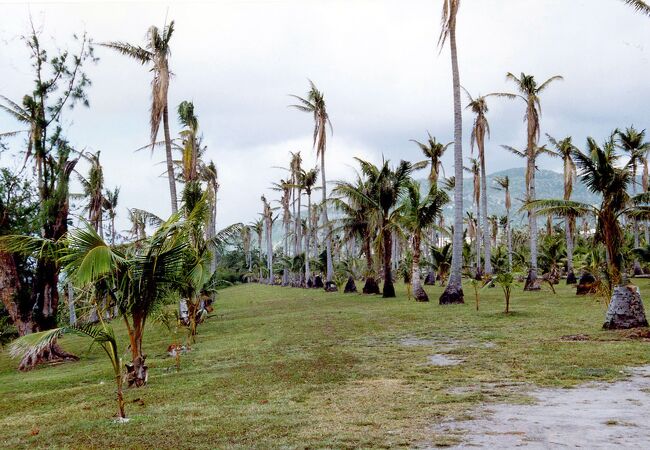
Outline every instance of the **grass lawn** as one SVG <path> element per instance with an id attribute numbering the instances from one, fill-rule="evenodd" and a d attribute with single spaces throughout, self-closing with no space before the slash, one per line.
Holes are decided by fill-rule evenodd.
<path id="1" fill-rule="evenodd" d="M 457 437 L 436 434 L 434 425 L 445 419 L 466 418 L 479 402 L 527 401 L 517 383 L 565 387 L 591 380 L 611 380 L 623 376 L 623 368 L 650 363 L 649 342 L 627 338 L 625 333 L 601 331 L 605 307 L 592 297 L 576 297 L 573 290 L 560 285 L 556 296 L 549 291 L 525 293 L 517 286 L 511 301 L 511 315 L 503 315 L 504 303 L 500 288 L 482 290 L 481 311 L 475 310 L 472 286 L 465 284 L 466 305 L 440 306 L 436 303 L 442 287 L 426 288 L 433 302 L 420 304 L 406 299 L 404 285 L 397 285 L 397 299 L 254 285 L 235 286 L 221 292 L 214 315 L 199 328 L 198 341 L 182 360 L 182 371 L 174 371 L 174 360 L 165 355 L 170 339 L 162 326 L 150 325 L 144 338 L 150 373 L 148 387 L 125 391 L 127 424 L 116 424 L 111 420 L 116 408 L 111 366 L 99 347 L 88 348 L 88 341 L 70 335 L 61 341 L 63 347 L 81 356 L 80 362 L 41 368 L 26 374 L 16 372 L 17 360 L 10 360 L 5 349 L 0 355 L 0 447 L 106 448 L 110 447 L 185 448 L 322 448 L 383 447 L 452 444 Z M 429 357 L 441 353 L 464 361 L 460 364 L 440 367 L 429 364 Z M 650 292 L 650 280 L 637 280 L 643 294 Z M 115 323 L 122 347 L 127 341 L 120 322 Z M 587 334 L 590 340 L 567 340 L 561 336 Z M 466 389 L 481 384 L 489 389 Z"/>

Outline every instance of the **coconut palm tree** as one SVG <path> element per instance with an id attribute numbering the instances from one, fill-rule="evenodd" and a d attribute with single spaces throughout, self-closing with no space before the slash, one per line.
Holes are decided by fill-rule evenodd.
<path id="1" fill-rule="evenodd" d="M 476 277 L 478 278 L 482 276 L 481 262 L 481 246 L 482 240 L 489 241 L 489 232 L 483 235 L 483 240 L 481 234 L 481 210 L 480 206 L 481 192 L 481 186 L 480 163 L 476 158 L 469 158 L 470 166 L 465 168 L 466 171 L 472 174 L 473 180 L 473 204 L 474 206 L 473 223 L 475 223 L 474 232 L 476 249 Z"/>
<path id="2" fill-rule="evenodd" d="M 258 283 L 262 283 L 263 279 L 262 274 L 262 241 L 264 230 L 264 218 L 262 217 L 255 221 L 249 224 L 249 228 L 256 233 L 257 238 L 258 260 L 257 262 L 259 271 L 258 279 Z"/>
<path id="3" fill-rule="evenodd" d="M 265 236 L 267 248 L 267 263 L 268 277 L 267 282 L 270 286 L 274 284 L 273 259 L 272 227 L 273 227 L 274 218 L 270 204 L 263 194 L 260 199 L 263 203 L 263 212 Z"/>
<path id="4" fill-rule="evenodd" d="M 505 197 L 506 219 L 506 234 L 508 253 L 508 266 L 510 272 L 513 268 L 512 261 L 512 238 L 510 222 L 511 197 L 510 192 L 509 179 L 508 175 L 503 177 L 496 177 L 495 182 L 497 183 L 498 189 L 504 192 Z"/>
<path id="5" fill-rule="evenodd" d="M 89 172 L 87 178 L 79 175 L 78 179 L 83 188 L 83 194 L 79 195 L 71 194 L 71 197 L 81 197 L 87 199 L 87 204 L 85 209 L 88 213 L 88 221 L 99 234 L 103 238 L 103 213 L 105 200 L 103 190 L 104 184 L 103 169 L 100 160 L 100 151 L 87 154 L 83 152 L 82 157 L 86 159 L 90 164 Z"/>
<path id="6" fill-rule="evenodd" d="M 302 159 L 300 151 L 294 153 L 290 152 L 291 157 L 290 164 L 291 182 L 293 187 L 292 190 L 292 215 L 295 219 L 294 226 L 294 256 L 300 255 L 302 252 L 301 213 L 302 187 L 300 183 L 300 174 L 302 170 Z"/>
<path id="7" fill-rule="evenodd" d="M 329 126 L 332 132 L 332 128 L 323 93 L 319 91 L 313 82 L 309 80 L 310 88 L 306 99 L 295 95 L 291 95 L 298 100 L 299 104 L 290 106 L 294 108 L 313 115 L 314 122 L 313 145 L 316 149 L 321 165 L 320 169 L 322 186 L 322 219 L 325 232 L 327 282 L 331 282 L 333 277 L 332 244 L 331 227 L 329 223 L 327 212 L 327 194 L 325 164 L 326 142 L 326 127 Z"/>
<path id="8" fill-rule="evenodd" d="M 408 161 L 401 161 L 395 169 L 389 168 L 389 161 L 383 161 L 382 165 L 378 167 L 371 163 L 355 157 L 361 167 L 361 172 L 366 178 L 369 186 L 367 194 L 353 189 L 347 189 L 340 191 L 359 202 L 363 202 L 375 216 L 373 220 L 377 224 L 378 234 L 381 238 L 379 242 L 379 248 L 383 257 L 383 274 L 384 278 L 383 297 L 388 298 L 396 297 L 392 277 L 392 245 L 393 233 L 399 226 L 400 209 L 398 205 L 404 193 L 409 181 L 409 177 L 413 170 L 413 166 Z"/>
<path id="9" fill-rule="evenodd" d="M 435 184 L 431 184 L 425 197 L 421 195 L 419 183 L 412 180 L 406 184 L 408 192 L 402 204 L 400 220 L 406 232 L 410 235 L 412 256 L 411 277 L 412 292 L 416 301 L 429 301 L 428 295 L 424 290 L 422 286 L 420 272 L 421 239 L 423 230 L 435 224 L 437 219 L 442 213 L 444 205 L 449 202 L 449 198 L 444 190 L 439 190 Z"/>
<path id="10" fill-rule="evenodd" d="M 637 174 L 639 164 L 644 163 L 645 159 L 647 153 L 650 149 L 650 142 L 644 142 L 645 136 L 645 130 L 639 131 L 632 126 L 625 129 L 625 131 L 616 130 L 617 145 L 631 157 L 632 183 L 632 193 L 636 195 L 637 189 Z M 639 235 L 639 228 L 637 219 L 632 219 L 634 242 L 634 248 L 640 248 Z M 642 272 L 638 259 L 634 259 L 634 274 L 639 276 Z M 645 169 L 647 162 L 644 165 L 644 176 L 647 180 L 647 170 Z"/>
<path id="11" fill-rule="evenodd" d="M 366 294 L 379 294 L 380 290 L 376 280 L 372 250 L 372 243 L 376 236 L 377 225 L 373 219 L 370 205 L 365 201 L 365 197 L 370 196 L 370 183 L 357 174 L 355 182 L 338 181 L 333 193 L 340 197 L 334 198 L 334 205 L 344 214 L 340 221 L 340 228 L 343 232 L 345 240 L 359 239 L 362 244 L 362 252 L 366 259 L 365 283 L 362 292 Z"/>
<path id="12" fill-rule="evenodd" d="M 564 200 L 570 200 L 573 189 L 573 184 L 577 175 L 577 170 L 572 155 L 576 148 L 572 143 L 572 137 L 567 137 L 559 141 L 546 133 L 547 138 L 554 148 L 554 152 L 562 158 L 563 162 L 564 184 Z M 575 217 L 567 216 L 565 222 L 565 231 L 567 262 L 567 284 L 576 284 L 576 278 L 574 273 L 573 260 L 575 225 Z"/>
<path id="13" fill-rule="evenodd" d="M 443 6 L 441 18 L 441 30 L 438 42 L 438 46 L 441 50 L 446 41 L 449 40 L 451 58 L 454 107 L 454 172 L 456 180 L 462 180 L 463 174 L 462 129 L 462 115 L 459 72 L 457 51 L 456 34 L 457 14 L 461 0 L 443 0 Z M 463 215 L 463 182 L 455 184 L 454 195 L 454 231 L 452 245 L 452 265 L 448 285 L 439 300 L 440 304 L 464 303 L 464 297 L 462 287 L 462 277 Z"/>
<path id="14" fill-rule="evenodd" d="M 290 253 L 289 246 L 291 215 L 290 209 L 291 197 L 293 186 L 291 180 L 280 180 L 280 183 L 273 183 L 273 189 L 281 192 L 282 194 L 279 202 L 283 211 L 282 220 L 284 228 L 284 256 L 288 257 Z M 283 275 L 282 286 L 289 286 L 289 273 L 288 266 L 286 263 L 283 269 Z"/>
<path id="15" fill-rule="evenodd" d="M 298 180 L 301 190 L 304 189 L 308 199 L 307 210 L 308 217 L 310 216 L 312 208 L 311 201 L 311 196 L 316 184 L 318 175 L 318 168 L 313 168 L 307 171 L 301 170 L 298 174 Z M 308 283 L 311 278 L 310 260 L 311 256 L 310 254 L 311 246 L 310 238 L 312 234 L 309 225 L 309 221 L 307 221 L 307 230 L 305 234 L 306 239 L 305 252 L 305 283 Z"/>
<path id="16" fill-rule="evenodd" d="M 134 45 L 124 42 L 115 41 L 101 44 L 135 60 L 144 65 L 149 65 L 153 74 L 151 98 L 150 135 L 152 150 L 157 138 L 160 125 L 162 120 L 165 142 L 167 173 L 170 192 L 172 213 L 177 213 L 178 206 L 172 154 L 172 141 L 169 128 L 168 95 L 170 77 L 169 58 L 171 53 L 170 40 L 174 31 L 174 21 L 170 21 L 169 25 L 165 25 L 161 31 L 156 25 L 149 28 L 147 34 L 147 41 L 144 47 Z"/>
<path id="17" fill-rule="evenodd" d="M 92 342 L 99 345 L 105 352 L 111 363 L 116 384 L 117 390 L 118 414 L 119 419 L 126 419 L 122 386 L 123 386 L 122 367 L 120 355 L 114 333 L 112 328 L 103 323 L 99 326 L 94 326 L 89 324 L 60 327 L 49 330 L 25 335 L 13 342 L 10 347 L 10 354 L 12 357 L 21 356 L 29 358 L 33 358 L 39 353 L 51 346 L 65 334 L 75 334 L 90 338 Z"/>
<path id="18" fill-rule="evenodd" d="M 486 116 L 488 109 L 487 98 L 495 96 L 502 97 L 511 98 L 512 94 L 498 93 L 491 93 L 473 98 L 469 92 L 463 88 L 469 100 L 466 109 L 470 109 L 474 113 L 475 117 L 472 129 L 470 141 L 470 149 L 472 153 L 475 145 L 478 151 L 478 159 L 480 163 L 480 172 L 481 194 L 480 202 L 481 206 L 480 216 L 483 220 L 481 225 L 484 236 L 489 236 L 489 228 L 487 208 L 487 183 L 485 157 L 485 139 L 490 137 L 490 128 Z M 484 272 L 488 276 L 492 274 L 491 259 L 491 244 L 489 239 L 484 239 L 483 245 L 484 249 L 484 259 L 485 263 Z"/>
<path id="19" fill-rule="evenodd" d="M 117 213 L 116 209 L 117 209 L 119 197 L 120 189 L 121 188 L 117 187 L 113 190 L 106 190 L 104 194 L 104 209 L 107 211 L 110 222 L 110 229 L 111 245 L 115 244 L 116 233 L 115 224 L 115 220 Z"/>
<path id="20" fill-rule="evenodd" d="M 421 150 L 424 155 L 427 159 L 415 164 L 415 166 L 424 166 L 428 165 L 430 169 L 428 179 L 430 185 L 437 185 L 438 180 L 441 170 L 443 170 L 442 163 L 442 156 L 447 149 L 452 143 L 452 142 L 445 144 L 439 142 L 427 131 L 428 138 L 427 142 L 423 143 L 413 139 L 411 139 Z"/>
<path id="21" fill-rule="evenodd" d="M 606 317 L 604 328 L 627 328 L 648 325 L 638 290 L 632 286 L 623 286 L 623 256 L 620 250 L 623 245 L 624 235 L 620 221 L 621 217 L 648 217 L 650 213 L 650 194 L 646 193 L 630 196 L 627 189 L 633 181 L 633 166 L 638 155 L 633 154 L 629 161 L 621 166 L 619 162 L 621 156 L 617 154 L 613 134 L 601 148 L 592 137 L 587 139 L 587 155 L 574 149 L 573 157 L 579 170 L 580 179 L 591 192 L 602 195 L 600 207 L 569 200 L 536 200 L 525 206 L 530 209 L 536 208 L 542 213 L 552 213 L 557 215 L 579 217 L 590 216 L 596 218 L 596 241 L 604 244 L 607 256 L 607 273 L 612 294 Z"/>
<path id="22" fill-rule="evenodd" d="M 514 82 L 519 93 L 514 95 L 513 98 L 518 98 L 524 101 L 526 105 L 525 119 L 527 124 L 527 136 L 526 157 L 527 161 L 526 180 L 526 200 L 532 202 L 535 198 L 535 166 L 538 146 L 537 145 L 540 134 L 541 105 L 540 94 L 545 91 L 552 82 L 563 79 L 560 75 L 553 76 L 539 85 L 533 75 L 527 75 L 522 72 L 519 78 L 509 72 L 505 78 Z M 530 266 L 524 290 L 539 290 L 540 286 L 537 277 L 537 224 L 536 213 L 534 209 L 529 209 L 528 214 L 530 241 Z"/>

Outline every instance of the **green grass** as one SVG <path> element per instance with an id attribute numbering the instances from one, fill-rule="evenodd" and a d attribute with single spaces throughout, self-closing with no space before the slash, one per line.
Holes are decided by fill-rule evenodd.
<path id="1" fill-rule="evenodd" d="M 131 420 L 128 424 L 114 424 L 111 419 L 116 409 L 111 367 L 98 347 L 89 348 L 86 340 L 66 336 L 61 342 L 65 348 L 82 356 L 79 362 L 41 368 L 26 374 L 16 372 L 17 360 L 10 360 L 5 350 L 0 356 L 0 447 L 108 448 L 113 447 L 146 448 L 298 448 L 407 447 L 425 443 L 447 445 L 455 442 L 455 436 L 437 435 L 433 426 L 444 419 L 467 418 L 479 402 L 527 401 L 517 383 L 565 387 L 591 380 L 611 380 L 621 377 L 625 367 L 650 363 L 646 342 L 624 338 L 622 333 L 601 331 L 605 307 L 594 298 L 577 297 L 562 284 L 556 296 L 547 290 L 537 293 L 523 293 L 520 286 L 514 290 L 510 315 L 503 315 L 504 304 L 500 288 L 482 290 L 481 312 L 475 311 L 472 287 L 465 285 L 466 305 L 440 306 L 436 302 L 442 288 L 426 287 L 433 301 L 425 305 L 406 301 L 404 286 L 398 285 L 397 299 L 326 293 L 319 291 L 252 285 L 235 286 L 222 291 L 213 317 L 200 327 L 198 341 L 182 360 L 182 371 L 174 371 L 174 360 L 165 356 L 170 341 L 162 326 L 150 325 L 144 338 L 150 371 L 148 387 L 126 391 L 126 411 Z M 465 361 L 457 366 L 437 367 L 426 364 L 428 356 L 442 352 Z M 563 335 L 589 334 L 591 340 L 573 341 L 561 339 Z M 115 323 L 122 346 L 127 342 L 120 322 Z M 649 281 L 640 280 L 641 292 L 650 292 Z"/>

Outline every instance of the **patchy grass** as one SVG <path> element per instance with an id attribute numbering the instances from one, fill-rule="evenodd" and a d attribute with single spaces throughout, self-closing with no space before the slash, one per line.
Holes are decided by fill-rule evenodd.
<path id="1" fill-rule="evenodd" d="M 457 443 L 457 436 L 436 434 L 431 426 L 441 421 L 466 418 L 477 403 L 524 401 L 520 386 L 535 385 L 567 387 L 586 381 L 620 379 L 625 367 L 650 363 L 646 335 L 601 331 L 605 307 L 590 297 L 576 297 L 573 290 L 559 285 L 557 296 L 548 291 L 525 293 L 518 287 L 513 293 L 510 315 L 503 314 L 504 303 L 500 289 L 482 290 L 481 311 L 476 311 L 469 284 L 465 287 L 468 304 L 447 306 L 406 301 L 404 285 L 398 285 L 398 298 L 394 299 L 245 284 L 222 291 L 214 316 L 200 328 L 198 339 L 191 352 L 183 356 L 181 372 L 173 371 L 174 359 L 165 357 L 169 339 L 161 326 L 150 325 L 144 340 L 150 371 L 149 386 L 126 392 L 126 411 L 131 420 L 128 424 L 114 424 L 111 419 L 115 411 L 114 388 L 110 366 L 99 348 L 89 348 L 85 340 L 68 336 L 61 341 L 64 347 L 82 356 L 80 362 L 42 368 L 25 374 L 16 372 L 17 361 L 10 360 L 5 352 L 0 355 L 0 426 L 3 430 L 0 447 L 39 447 L 258 448 L 279 447 L 302 448 L 412 447 L 422 442 L 443 446 Z M 445 354 L 463 363 L 441 367 L 429 364 L 430 355 Z M 115 322 L 121 345 L 127 344 L 120 322 Z M 442 288 L 426 288 L 432 299 L 437 300 Z M 650 291 L 649 280 L 638 280 L 643 293 Z M 566 336 L 581 336 L 576 341 Z"/>

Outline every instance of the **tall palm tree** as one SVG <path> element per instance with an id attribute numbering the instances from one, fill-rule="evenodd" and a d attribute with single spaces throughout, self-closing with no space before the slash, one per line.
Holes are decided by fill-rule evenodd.
<path id="1" fill-rule="evenodd" d="M 313 168 L 307 171 L 301 170 L 298 175 L 299 183 L 302 189 L 304 189 L 308 199 L 307 212 L 308 219 L 310 215 L 312 207 L 311 202 L 311 196 L 316 184 L 318 175 L 318 168 Z M 307 220 L 307 231 L 305 234 L 306 239 L 305 252 L 305 283 L 308 283 L 311 278 L 310 259 L 311 255 L 310 254 L 310 237 L 312 233 L 309 226 L 309 220 Z"/>
<path id="2" fill-rule="evenodd" d="M 449 39 L 451 59 L 454 107 L 454 172 L 456 180 L 462 180 L 463 174 L 462 129 L 462 115 L 459 72 L 457 51 L 456 34 L 457 14 L 461 0 L 443 0 L 443 6 L 441 18 L 441 31 L 439 36 L 438 45 L 441 50 L 445 43 Z M 454 230 L 452 244 L 452 260 L 451 271 L 448 284 L 439 300 L 440 304 L 464 303 L 464 297 L 462 287 L 462 273 L 463 222 L 463 182 L 455 184 L 454 195 Z"/>
<path id="3" fill-rule="evenodd" d="M 150 65 L 153 74 L 151 99 L 150 136 L 152 148 L 156 141 L 161 121 L 163 124 L 165 143 L 167 171 L 171 201 L 171 207 L 172 213 L 176 213 L 178 208 L 172 153 L 172 141 L 169 128 L 168 95 L 170 77 L 169 58 L 171 53 L 170 42 L 174 29 L 174 20 L 169 25 L 165 25 L 162 30 L 155 26 L 151 26 L 147 31 L 146 43 L 144 47 L 130 44 L 125 42 L 115 41 L 102 44 L 104 46 L 112 49 L 139 62 L 143 65 Z"/>
<path id="4" fill-rule="evenodd" d="M 421 245 L 422 231 L 428 227 L 434 225 L 437 219 L 442 213 L 444 205 L 449 202 L 449 198 L 444 190 L 439 190 L 435 184 L 431 184 L 428 191 L 424 197 L 421 195 L 419 183 L 412 180 L 407 184 L 408 194 L 403 201 L 400 221 L 411 237 L 412 264 L 411 271 L 411 282 L 412 290 L 415 300 L 425 302 L 430 300 L 422 285 L 419 266 L 421 253 Z"/>
<path id="5" fill-rule="evenodd" d="M 438 180 L 442 166 L 442 156 L 447 149 L 452 143 L 452 142 L 445 144 L 439 142 L 427 131 L 428 138 L 426 144 L 413 139 L 411 139 L 421 150 L 423 154 L 427 159 L 416 164 L 417 166 L 422 165 L 428 165 L 430 169 L 428 179 L 430 185 L 437 185 Z"/>
<path id="6" fill-rule="evenodd" d="M 632 183 L 632 193 L 636 195 L 637 189 L 637 180 L 638 164 L 644 163 L 647 154 L 650 149 L 650 142 L 644 142 L 645 138 L 645 130 L 639 131 L 632 126 L 625 129 L 625 131 L 616 130 L 617 145 L 631 157 Z M 633 227 L 634 245 L 635 249 L 640 247 L 639 236 L 639 228 L 637 219 L 633 218 L 632 221 Z M 634 259 L 634 274 L 639 276 L 642 272 L 638 259 Z M 647 177 L 646 162 L 644 165 L 644 177 Z"/>
<path id="7" fill-rule="evenodd" d="M 536 200 L 527 205 L 528 209 L 536 208 L 542 213 L 550 212 L 558 215 L 580 217 L 590 216 L 596 218 L 596 241 L 604 244 L 607 256 L 607 274 L 612 294 L 607 313 L 604 328 L 628 328 L 648 325 L 645 315 L 641 298 L 637 289 L 632 286 L 624 286 L 623 274 L 623 256 L 619 249 L 623 246 L 624 234 L 620 221 L 621 217 L 650 217 L 650 193 L 646 193 L 630 196 L 628 192 L 629 185 L 633 182 L 632 168 L 638 155 L 633 155 L 626 164 L 619 165 L 620 157 L 617 153 L 613 134 L 601 148 L 592 137 L 587 139 L 587 154 L 573 149 L 573 157 L 580 172 L 581 180 L 591 192 L 598 194 L 602 197 L 600 206 L 596 206 L 569 200 Z"/>
<path id="8" fill-rule="evenodd" d="M 310 88 L 306 99 L 295 95 L 291 95 L 298 100 L 299 104 L 290 106 L 299 110 L 313 115 L 314 122 L 313 145 L 316 149 L 321 165 L 320 169 L 322 186 L 322 215 L 323 227 L 325 231 L 327 282 L 331 282 L 333 275 L 332 248 L 331 226 L 330 226 L 327 213 L 327 195 L 325 165 L 326 139 L 326 127 L 329 126 L 332 132 L 332 128 L 323 93 L 319 91 L 313 82 L 309 79 Z"/>
<path id="9" fill-rule="evenodd" d="M 259 272 L 258 277 L 258 283 L 262 283 L 263 279 L 262 272 L 262 241 L 264 230 L 264 218 L 262 217 L 255 221 L 249 224 L 249 228 L 256 233 L 258 246 L 258 268 Z"/>
<path id="10" fill-rule="evenodd" d="M 481 210 L 480 206 L 481 198 L 481 183 L 480 162 L 475 158 L 469 158 L 470 166 L 465 168 L 467 172 L 472 173 L 473 183 L 473 194 L 474 216 L 473 220 L 476 224 L 474 228 L 476 250 L 476 277 L 478 278 L 482 276 L 481 262 L 481 252 L 482 240 L 489 241 L 489 231 L 481 236 Z"/>
<path id="11" fill-rule="evenodd" d="M 471 134 L 470 145 L 471 153 L 476 144 L 478 152 L 478 157 L 480 165 L 481 199 L 480 198 L 483 236 L 489 236 L 489 228 L 487 208 L 487 185 L 485 155 L 485 139 L 490 137 L 490 128 L 486 116 L 488 109 L 487 98 L 494 96 L 511 98 L 511 94 L 499 93 L 491 93 L 473 98 L 469 92 L 464 89 L 469 101 L 465 109 L 470 109 L 475 115 L 474 121 Z M 485 275 L 492 275 L 491 256 L 491 244 L 489 239 L 483 239 L 485 265 L 484 270 Z"/>
<path id="12" fill-rule="evenodd" d="M 525 119 L 527 124 L 527 137 L 526 156 L 527 160 L 526 183 L 526 201 L 533 201 L 535 197 L 535 166 L 538 146 L 537 145 L 540 134 L 540 125 L 541 109 L 540 94 L 545 91 L 552 82 L 564 79 L 558 75 L 551 77 L 539 85 L 533 76 L 521 73 L 520 78 L 509 72 L 506 76 L 507 80 L 513 81 L 520 94 L 515 94 L 512 98 L 518 98 L 524 101 L 526 105 Z M 528 214 L 530 238 L 530 264 L 528 276 L 525 285 L 525 290 L 539 290 L 540 286 L 537 276 L 537 258 L 538 254 L 537 241 L 537 220 L 535 210 L 529 209 Z"/>
<path id="13" fill-rule="evenodd" d="M 119 198 L 120 188 L 116 187 L 113 191 L 106 190 L 104 196 L 104 208 L 108 213 L 108 217 L 110 221 L 110 229 L 111 245 L 115 244 L 116 233 L 115 224 L 115 220 L 117 213 L 117 209 Z"/>
<path id="14" fill-rule="evenodd" d="M 513 268 L 512 261 L 512 240 L 510 220 L 511 199 L 510 190 L 509 179 L 508 175 L 503 177 L 496 177 L 495 181 L 497 184 L 497 189 L 502 190 L 505 196 L 506 220 L 506 235 L 508 251 L 508 266 L 510 272 Z"/>
<path id="15" fill-rule="evenodd" d="M 299 255 L 302 253 L 301 214 L 302 186 L 300 183 L 300 174 L 302 170 L 302 159 L 300 151 L 294 153 L 290 151 L 291 157 L 290 164 L 291 182 L 293 186 L 292 193 L 292 215 L 295 219 L 294 226 L 294 255 Z"/>
<path id="16" fill-rule="evenodd" d="M 291 219 L 290 205 L 291 201 L 291 194 L 293 189 L 293 185 L 290 180 L 280 180 L 279 184 L 274 182 L 273 189 L 281 192 L 282 194 L 279 202 L 283 212 L 282 220 L 284 228 L 284 256 L 289 256 L 290 252 L 289 247 L 290 227 Z M 283 270 L 283 275 L 282 286 L 288 286 L 289 282 L 289 273 L 288 266 L 286 263 Z"/>
<path id="17" fill-rule="evenodd" d="M 268 277 L 267 282 L 270 286 L 274 284 L 273 259 L 272 227 L 274 219 L 270 204 L 263 194 L 260 199 L 263 203 L 263 212 L 265 236 L 267 249 L 267 263 Z"/>
<path id="18" fill-rule="evenodd" d="M 546 134 L 549 141 L 555 148 L 555 153 L 559 155 L 563 161 L 564 185 L 564 200 L 570 201 L 573 189 L 573 184 L 577 175 L 577 170 L 572 155 L 576 148 L 572 143 L 572 137 L 567 137 L 558 141 L 548 134 Z M 576 217 L 567 216 L 565 220 L 565 231 L 567 262 L 567 284 L 575 284 L 577 280 L 574 273 L 573 260 L 575 225 Z"/>

